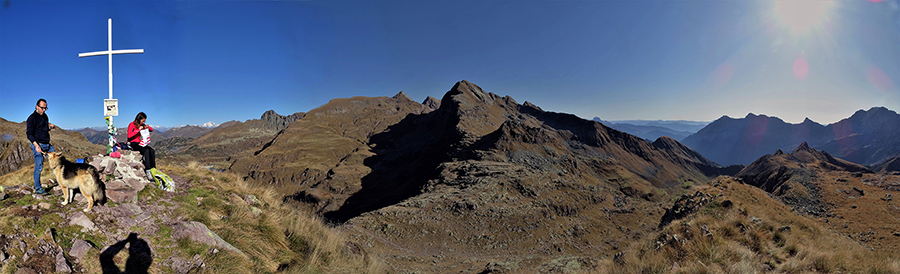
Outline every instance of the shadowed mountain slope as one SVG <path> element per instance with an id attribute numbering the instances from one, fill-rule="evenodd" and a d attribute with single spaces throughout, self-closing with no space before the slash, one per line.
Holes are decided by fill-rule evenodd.
<path id="1" fill-rule="evenodd" d="M 834 138 L 826 143 L 814 147 L 827 151 L 840 158 L 856 163 L 867 165 L 878 163 L 900 154 L 900 114 L 883 107 L 874 107 L 867 111 L 859 110 L 850 117 L 828 126 L 834 134 Z"/>
<path id="2" fill-rule="evenodd" d="M 883 162 L 873 166 L 873 171 L 881 173 L 892 172 L 900 172 L 900 156 L 896 157 L 894 157 L 887 160 Z"/>
<path id="3" fill-rule="evenodd" d="M 272 186 L 330 219 L 338 222 L 363 244 L 393 247 L 382 256 L 393 258 L 389 263 L 398 271 L 418 269 L 428 272 L 477 271 L 490 261 L 520 258 L 522 268 L 539 270 L 554 264 L 550 258 L 566 257 L 565 262 L 604 255 L 658 220 L 666 200 L 684 186 L 709 180 L 698 167 L 711 163 L 672 139 L 661 139 L 658 146 L 639 138 L 569 114 L 546 112 L 528 102 L 520 104 L 510 97 L 500 97 L 466 81 L 460 81 L 443 96 L 439 108 L 433 111 L 401 94 L 394 97 L 336 99 L 308 113 L 251 156 L 236 159 L 230 169 L 256 184 Z M 418 258 L 440 258 L 433 267 L 400 259 L 390 254 Z"/>

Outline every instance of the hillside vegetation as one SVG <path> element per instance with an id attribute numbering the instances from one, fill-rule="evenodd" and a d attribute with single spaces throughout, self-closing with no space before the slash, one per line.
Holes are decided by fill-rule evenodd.
<path id="1" fill-rule="evenodd" d="M 600 273 L 900 273 L 900 263 L 896 254 L 871 251 L 852 239 L 837 234 L 813 220 L 793 213 L 790 208 L 770 197 L 763 190 L 738 182 L 732 177 L 719 177 L 709 184 L 696 187 L 696 193 L 679 204 L 689 206 L 676 208 L 697 211 L 667 225 L 639 240 L 612 258 L 603 261 L 598 269 Z"/>
<path id="2" fill-rule="evenodd" d="M 325 225 L 320 218 L 283 202 L 281 197 L 270 190 L 249 186 L 238 177 L 228 173 L 216 173 L 192 164 L 185 166 L 159 166 L 176 180 L 176 191 L 172 193 L 160 190 L 150 185 L 139 192 L 135 202 L 117 203 L 109 200 L 86 214 L 80 213 L 85 205 L 80 194 L 75 195 L 80 202 L 63 206 L 61 192 L 58 187 L 50 187 L 52 195 L 33 196 L 30 189 L 21 186 L 21 181 L 31 176 L 30 170 L 23 169 L 0 177 L 3 192 L 0 196 L 0 259 L 3 263 L 0 273 L 15 273 L 19 269 L 31 269 L 41 273 L 60 272 L 60 265 L 67 266 L 76 273 L 107 273 L 112 266 L 125 273 L 146 271 L 153 273 L 380 273 L 384 266 L 364 251 L 347 243 L 341 233 Z M 227 244 L 207 244 L 184 236 L 183 226 L 200 222 Z M 56 178 L 46 169 L 42 178 Z"/>

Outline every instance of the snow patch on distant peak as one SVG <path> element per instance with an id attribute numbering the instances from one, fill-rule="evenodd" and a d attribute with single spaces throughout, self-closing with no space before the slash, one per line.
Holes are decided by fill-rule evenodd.
<path id="1" fill-rule="evenodd" d="M 220 124 L 210 121 L 203 124 L 199 125 L 200 127 L 209 128 L 214 128 L 219 126 Z"/>

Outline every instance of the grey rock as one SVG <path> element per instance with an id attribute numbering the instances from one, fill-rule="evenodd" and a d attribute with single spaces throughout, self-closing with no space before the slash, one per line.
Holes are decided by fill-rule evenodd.
<path id="1" fill-rule="evenodd" d="M 145 187 L 148 183 L 148 181 L 144 180 L 139 179 L 141 178 L 126 178 L 125 180 L 127 184 L 138 192 L 139 192 L 145 188 Z"/>
<path id="2" fill-rule="evenodd" d="M 89 243 L 85 241 L 80 239 L 76 239 L 72 247 L 68 254 L 76 259 L 76 263 L 81 263 L 85 255 L 92 247 Z"/>
<path id="3" fill-rule="evenodd" d="M 116 189 L 129 187 L 131 186 L 127 184 L 122 180 L 113 180 L 106 183 L 106 188 L 109 189 Z"/>
<path id="4" fill-rule="evenodd" d="M 137 215 L 143 213 L 143 211 L 140 206 L 137 205 L 133 203 L 124 203 L 112 209 L 114 210 L 113 214 L 116 216 L 132 216 Z"/>
<path id="5" fill-rule="evenodd" d="M 64 253 L 57 253 L 56 256 L 56 272 L 60 273 L 70 273 L 73 271 L 72 270 L 65 258 L 63 254 Z"/>
<path id="6" fill-rule="evenodd" d="M 247 256 L 240 250 L 225 241 L 215 233 L 209 229 L 205 224 L 193 221 L 185 222 L 178 223 L 172 226 L 173 232 L 173 238 L 178 239 L 183 238 L 187 238 L 192 241 L 209 245 L 228 250 L 233 251 L 245 257 Z"/>
<path id="7" fill-rule="evenodd" d="M 80 211 L 76 211 L 69 222 L 70 225 L 78 225 L 83 227 L 82 232 L 93 231 L 97 229 L 93 221 L 90 220 L 84 213 Z"/>
<path id="8" fill-rule="evenodd" d="M 126 188 L 112 189 L 108 188 L 106 191 L 106 195 L 109 200 L 114 202 L 121 203 L 132 203 L 137 202 L 137 191 L 132 188 Z"/>
<path id="9" fill-rule="evenodd" d="M 246 195 L 244 199 L 248 204 L 252 205 L 256 205 L 261 204 L 261 201 L 254 195 Z"/>

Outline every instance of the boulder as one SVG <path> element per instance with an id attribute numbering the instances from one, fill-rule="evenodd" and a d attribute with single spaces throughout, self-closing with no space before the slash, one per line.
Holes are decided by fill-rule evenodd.
<path id="1" fill-rule="evenodd" d="M 75 262 L 78 263 L 82 262 L 83 259 L 86 254 L 92 247 L 89 243 L 85 241 L 80 239 L 76 239 L 73 244 L 72 248 L 69 252 L 69 255 L 75 258 Z"/>
<path id="2" fill-rule="evenodd" d="M 78 225 L 83 227 L 82 232 L 86 232 L 86 230 L 93 231 L 97 229 L 95 225 L 84 213 L 80 211 L 76 211 L 73 215 L 69 222 L 70 225 Z"/>
<path id="3" fill-rule="evenodd" d="M 106 188 L 109 189 L 117 189 L 129 187 L 123 180 L 113 180 L 106 183 Z"/>
<path id="4" fill-rule="evenodd" d="M 261 204 L 261 201 L 254 195 L 246 195 L 244 199 L 248 204 L 253 205 L 257 205 Z"/>
<path id="5" fill-rule="evenodd" d="M 125 179 L 125 183 L 132 188 L 133 188 L 138 192 L 142 191 L 144 188 L 149 182 L 145 179 L 142 177 L 140 178 L 127 178 Z"/>
<path id="6" fill-rule="evenodd" d="M 132 203 L 137 202 L 137 191 L 132 188 L 125 187 L 125 188 L 112 189 L 108 188 L 106 190 L 106 197 L 111 201 L 118 203 Z"/>
<path id="7" fill-rule="evenodd" d="M 143 210 L 137 205 L 133 203 L 123 203 L 113 209 L 113 215 L 117 217 L 124 216 L 134 216 L 143 213 Z"/>
<path id="8" fill-rule="evenodd" d="M 246 257 L 246 255 L 241 251 L 225 241 L 219 236 L 208 228 L 205 224 L 194 221 L 190 221 L 188 222 L 184 222 L 178 223 L 172 226 L 173 232 L 173 238 L 178 239 L 183 238 L 187 238 L 192 241 L 232 251 Z"/>
<path id="9" fill-rule="evenodd" d="M 56 272 L 59 273 L 71 273 L 72 271 L 71 267 L 70 267 L 68 262 L 67 262 L 63 253 L 57 253 L 55 257 L 56 263 Z"/>
<path id="10" fill-rule="evenodd" d="M 662 218 L 658 227 L 661 228 L 675 220 L 681 219 L 700 210 L 704 206 L 712 200 L 713 196 L 702 192 L 698 191 L 693 195 L 682 195 L 671 208 L 667 210 Z"/>

